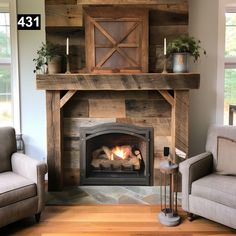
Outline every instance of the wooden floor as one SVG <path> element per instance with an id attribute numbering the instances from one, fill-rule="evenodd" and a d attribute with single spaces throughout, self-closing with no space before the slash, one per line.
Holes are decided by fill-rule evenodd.
<path id="1" fill-rule="evenodd" d="M 9 225 L 0 229 L 0 236 L 14 235 L 21 236 L 76 236 L 74 235 L 83 236 L 137 236 L 164 236 L 173 235 L 178 236 L 182 235 L 187 236 L 214 235 L 220 236 L 225 235 L 236 235 L 236 231 L 227 227 L 199 217 L 199 218 L 192 222 L 187 220 L 184 212 L 180 210 L 179 213 L 182 219 L 181 225 L 174 227 L 166 227 L 160 224 L 157 217 L 160 207 L 153 205 L 97 205 L 93 206 L 47 206 L 42 214 L 40 223 L 36 224 L 33 217 Z"/>

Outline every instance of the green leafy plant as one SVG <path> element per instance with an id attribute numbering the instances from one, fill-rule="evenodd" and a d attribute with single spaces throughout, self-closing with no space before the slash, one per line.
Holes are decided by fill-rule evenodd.
<path id="1" fill-rule="evenodd" d="M 167 45 L 167 55 L 169 56 L 174 53 L 188 53 L 194 58 L 194 62 L 196 62 L 200 56 L 200 52 L 203 51 L 203 54 L 206 55 L 206 50 L 204 49 L 200 46 L 201 42 L 201 41 L 194 38 L 194 37 L 184 35 L 175 39 Z"/>
<path id="2" fill-rule="evenodd" d="M 35 64 L 35 66 L 34 73 L 41 72 L 41 73 L 45 71 L 45 68 L 47 68 L 49 62 L 56 56 L 61 55 L 60 49 L 59 45 L 53 44 L 48 42 L 46 43 L 42 43 L 41 47 L 37 50 L 36 55 L 37 53 L 37 58 L 34 58 L 33 60 Z"/>

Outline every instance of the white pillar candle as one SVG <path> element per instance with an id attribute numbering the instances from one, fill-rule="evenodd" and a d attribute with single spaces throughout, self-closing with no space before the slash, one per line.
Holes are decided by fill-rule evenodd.
<path id="1" fill-rule="evenodd" d="M 66 55 L 69 55 L 69 38 L 67 36 L 66 43 Z"/>
<path id="2" fill-rule="evenodd" d="M 164 55 L 166 55 L 166 38 L 164 38 Z"/>

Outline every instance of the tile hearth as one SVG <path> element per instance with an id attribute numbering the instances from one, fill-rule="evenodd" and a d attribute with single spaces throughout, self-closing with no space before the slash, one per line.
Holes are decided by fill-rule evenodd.
<path id="1" fill-rule="evenodd" d="M 108 204 L 145 204 L 149 205 L 156 204 L 160 204 L 160 187 L 156 186 L 80 186 L 74 187 L 67 188 L 60 192 L 47 192 L 47 205 L 79 205 Z M 180 203 L 181 196 L 178 192 L 178 203 Z"/>

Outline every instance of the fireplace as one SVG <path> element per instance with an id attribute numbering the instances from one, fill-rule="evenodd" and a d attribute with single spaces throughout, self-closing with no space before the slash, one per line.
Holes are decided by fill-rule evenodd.
<path id="1" fill-rule="evenodd" d="M 153 185 L 153 128 L 149 127 L 140 127 L 128 124 L 110 123 L 88 127 L 81 127 L 80 132 L 80 136 L 81 140 L 80 145 L 80 162 L 81 174 L 80 179 L 82 185 Z"/>

